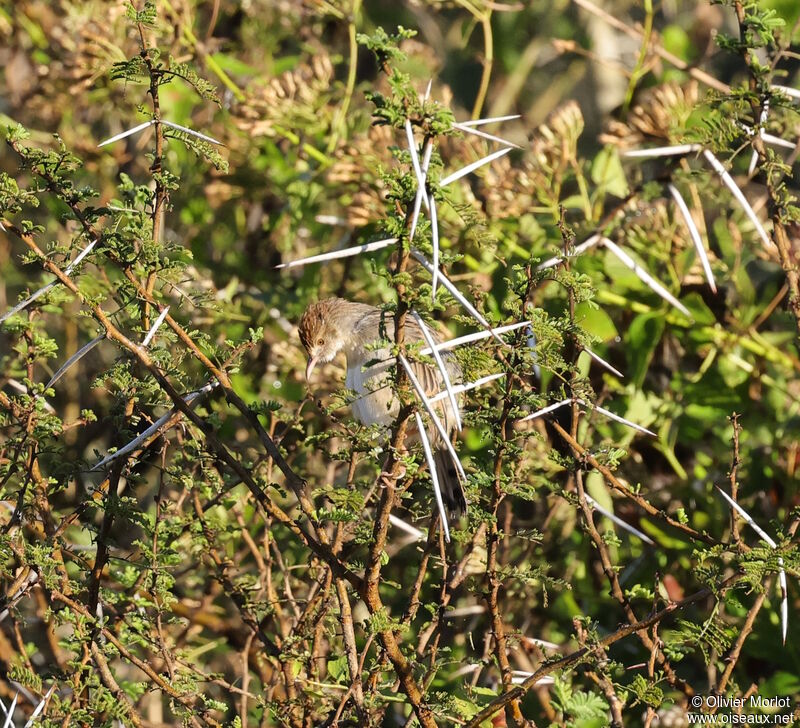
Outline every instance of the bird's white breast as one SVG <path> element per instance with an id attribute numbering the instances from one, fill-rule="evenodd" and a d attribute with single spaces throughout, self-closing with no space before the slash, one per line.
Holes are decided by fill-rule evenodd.
<path id="1" fill-rule="evenodd" d="M 352 404 L 353 415 L 363 424 L 368 425 L 377 424 L 388 427 L 397 415 L 398 406 L 392 392 L 389 368 L 392 364 L 388 350 L 367 351 L 363 356 L 348 356 L 346 376 L 346 387 L 357 395 Z M 364 364 L 376 359 L 381 362 L 365 368 Z"/>

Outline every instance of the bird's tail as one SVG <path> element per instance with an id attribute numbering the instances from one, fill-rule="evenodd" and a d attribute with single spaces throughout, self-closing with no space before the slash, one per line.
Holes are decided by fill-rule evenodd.
<path id="1" fill-rule="evenodd" d="M 462 484 L 459 479 L 457 471 L 447 451 L 439 449 L 434 456 L 434 460 L 445 507 L 452 517 L 457 518 L 465 514 L 467 510 L 467 504 Z"/>

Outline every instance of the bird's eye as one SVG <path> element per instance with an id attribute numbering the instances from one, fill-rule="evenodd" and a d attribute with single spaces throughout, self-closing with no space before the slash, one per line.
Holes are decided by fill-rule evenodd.
<path id="1" fill-rule="evenodd" d="M 325 340 L 323 338 L 319 338 L 317 341 L 317 344 L 321 346 L 325 344 Z"/>

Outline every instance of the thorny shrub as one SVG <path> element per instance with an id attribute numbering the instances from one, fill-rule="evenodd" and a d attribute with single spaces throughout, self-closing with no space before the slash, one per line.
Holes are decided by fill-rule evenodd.
<path id="1" fill-rule="evenodd" d="M 0 180 L 0 461 L 1 697 L 20 725 L 34 713 L 42 725 L 581 725 L 680 722 L 694 695 L 800 694 L 796 633 L 798 400 L 800 303 L 794 173 L 798 119 L 790 86 L 798 34 L 785 4 L 726 1 L 694 20 L 717 21 L 716 48 L 691 47 L 709 28 L 682 29 L 691 9 L 656 11 L 646 0 L 641 25 L 611 17 L 589 1 L 504 6 L 479 0 L 405 5 L 394 13 L 360 2 L 89 2 L 0 3 L 6 137 Z M 423 454 L 350 419 L 338 363 L 309 385 L 294 325 L 309 301 L 335 294 L 379 305 L 401 322 L 412 308 L 450 337 L 483 330 L 474 313 L 496 326 L 526 322 L 495 341 L 487 337 L 456 349 L 466 383 L 497 375 L 465 394 L 459 455 L 468 474 L 469 513 L 444 538 Z M 587 122 L 580 104 L 544 91 L 598 60 L 583 31 L 600 27 L 634 43 L 618 110 Z M 387 238 L 384 248 L 330 262 L 275 266 Z M 491 127 L 458 125 L 455 119 L 506 114 L 535 92 L 528 114 Z M 555 53 L 532 88 L 519 75 L 544 43 Z M 415 159 L 431 154 L 425 189 L 438 223 L 421 206 Z M 436 259 L 454 288 L 434 287 L 419 258 Z M 519 147 L 444 186 L 458 170 L 510 145 Z M 393 434 L 419 403 L 399 373 L 403 409 Z M 432 31 L 464 36 L 460 50 L 434 46 Z M 383 31 L 377 21 L 426 27 L 425 41 L 409 30 Z M 637 149 L 668 148 L 643 161 Z M 474 82 L 466 104 L 463 77 Z"/>

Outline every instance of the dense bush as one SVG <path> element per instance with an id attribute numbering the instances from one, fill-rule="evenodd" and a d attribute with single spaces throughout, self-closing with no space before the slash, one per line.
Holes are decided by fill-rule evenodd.
<path id="1" fill-rule="evenodd" d="M 800 698 L 797 628 L 800 285 L 796 185 L 798 7 L 793 2 L 615 3 L 612 14 L 587 0 L 549 3 L 307 1 L 12 2 L 0 1 L 3 148 L 0 173 L 0 561 L 5 597 L 0 619 L 0 698 L 21 726 L 34 714 L 43 725 L 559 725 L 684 724 L 693 705 L 715 713 L 708 695 Z M 334 295 L 382 306 L 401 332 L 413 310 L 447 338 L 509 324 L 501 345 L 489 336 L 456 349 L 465 384 L 496 375 L 464 394 L 458 452 L 467 474 L 468 515 L 443 530 L 423 450 L 403 447 L 404 430 L 423 409 L 399 357 L 435 363 L 398 335 L 393 383 L 403 404 L 389 434 L 353 421 L 340 360 L 323 366 L 309 383 L 295 325 L 309 302 Z M 285 264 L 387 238 L 391 244 L 333 261 Z M 424 259 L 437 260 L 451 287 L 435 286 Z M 492 126 L 462 126 L 457 120 L 517 115 Z M 457 171 L 491 154 L 495 157 L 466 176 Z M 630 151 L 668 147 L 643 159 Z"/>

